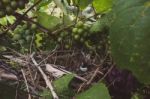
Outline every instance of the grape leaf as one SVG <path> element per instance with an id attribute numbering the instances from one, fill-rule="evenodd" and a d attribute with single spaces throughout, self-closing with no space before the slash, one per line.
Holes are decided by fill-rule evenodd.
<path id="1" fill-rule="evenodd" d="M 88 5 L 92 3 L 93 0 L 75 0 L 76 5 L 77 5 L 82 9 L 83 9 L 88 6 Z"/>
<path id="2" fill-rule="evenodd" d="M 71 89 L 70 90 L 68 86 L 70 82 L 74 76 L 74 75 L 69 74 L 62 77 L 62 78 L 60 78 L 58 80 L 54 81 L 54 87 L 55 87 L 57 93 L 60 95 L 64 97 L 60 99 L 68 99 L 68 97 L 73 96 L 74 92 Z M 64 98 L 65 97 L 65 98 Z M 70 98 L 69 99 L 70 99 Z"/>
<path id="3" fill-rule="evenodd" d="M 2 17 L 4 18 L 0 18 L 0 24 L 3 25 L 7 25 L 7 21 L 6 17 Z"/>
<path id="4" fill-rule="evenodd" d="M 90 88 L 90 89 L 76 96 L 76 99 L 111 99 L 110 95 L 109 94 L 106 86 L 102 83 L 98 83 L 94 85 Z"/>
<path id="5" fill-rule="evenodd" d="M 36 37 L 35 42 L 37 48 L 41 47 L 42 45 L 41 41 L 43 40 L 43 36 L 42 38 L 43 33 L 38 33 L 34 36 Z"/>
<path id="6" fill-rule="evenodd" d="M 94 23 L 90 29 L 90 32 L 94 33 L 98 32 L 102 32 L 104 28 L 108 27 L 110 22 L 109 21 L 107 17 L 103 17 L 101 18 Z"/>
<path id="7" fill-rule="evenodd" d="M 115 9 L 112 9 L 113 16 L 111 21 L 112 21 L 110 29 L 110 33 L 111 49 L 113 58 L 118 66 L 119 67 L 123 69 L 127 69 L 130 70 L 141 83 L 149 84 L 150 82 L 150 77 L 146 76 L 150 74 L 150 57 L 149 53 L 150 53 L 149 47 L 150 49 L 150 44 L 146 42 L 150 42 L 149 36 L 150 36 L 150 26 L 150 11 L 149 13 L 150 7 L 144 6 L 146 0 L 129 0 L 131 1 L 122 0 L 122 2 L 124 1 L 124 2 L 121 6 L 117 5 L 116 4 Z M 124 9 L 122 10 L 120 12 L 120 9 Z"/>
<path id="8" fill-rule="evenodd" d="M 54 16 L 48 15 L 47 13 L 43 12 L 38 12 L 38 16 L 37 19 L 39 23 L 40 24 L 46 28 L 50 30 L 54 29 L 55 27 L 61 23 L 61 19 L 58 18 Z"/>
<path id="9" fill-rule="evenodd" d="M 93 3 L 94 6 L 96 10 L 96 12 L 100 13 L 102 12 L 109 11 L 107 10 L 111 9 L 112 5 L 112 0 L 94 0 Z"/>
<path id="10" fill-rule="evenodd" d="M 71 89 L 70 90 L 68 86 L 70 82 L 74 76 L 75 75 L 69 74 L 66 75 L 54 81 L 53 84 L 56 92 L 59 96 L 60 99 L 70 99 L 70 96 L 71 98 L 74 94 L 74 93 Z M 41 94 L 43 96 L 42 99 L 52 99 L 52 95 L 50 94 L 48 90 L 44 90 Z"/>
<path id="11" fill-rule="evenodd" d="M 14 23 L 16 18 L 13 16 L 6 16 L 7 21 L 11 24 L 13 24 Z"/>
<path id="12" fill-rule="evenodd" d="M 44 6 L 49 5 L 47 4 L 51 3 L 52 0 L 42 0 L 42 1 L 38 6 L 38 8 Z"/>

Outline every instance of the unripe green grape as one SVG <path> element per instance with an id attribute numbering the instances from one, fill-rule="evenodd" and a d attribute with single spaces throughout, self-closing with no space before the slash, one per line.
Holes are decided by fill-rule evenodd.
<path id="1" fill-rule="evenodd" d="M 71 47 L 69 44 L 65 44 L 65 48 L 68 49 Z"/>
<path id="2" fill-rule="evenodd" d="M 0 11 L 0 18 L 5 16 L 5 13 L 2 11 Z"/>
<path id="3" fill-rule="evenodd" d="M 30 35 L 30 30 L 25 30 L 25 34 L 24 32 L 25 36 Z"/>
<path id="4" fill-rule="evenodd" d="M 25 23 L 23 26 L 23 29 L 27 29 L 28 27 L 27 23 L 26 25 Z"/>
<path id="5" fill-rule="evenodd" d="M 82 38 L 84 37 L 80 38 L 80 42 L 84 42 L 84 38 Z"/>
<path id="6" fill-rule="evenodd" d="M 77 40 L 79 39 L 79 35 L 74 35 L 74 39 Z"/>
<path id="7" fill-rule="evenodd" d="M 89 25 L 85 24 L 84 24 L 83 28 L 84 30 L 88 30 L 90 27 Z"/>
<path id="8" fill-rule="evenodd" d="M 60 37 L 64 38 L 63 37 L 65 36 L 63 32 L 61 32 L 60 35 Z"/>
<path id="9" fill-rule="evenodd" d="M 84 44 L 87 48 L 92 49 L 94 48 L 91 46 L 91 42 L 88 40 L 84 42 Z"/>
<path id="10" fill-rule="evenodd" d="M 20 33 L 17 27 L 14 31 L 14 34 L 19 34 Z"/>
<path id="11" fill-rule="evenodd" d="M 79 28 L 73 28 L 72 31 L 73 33 L 77 33 L 78 29 Z"/>
<path id="12" fill-rule="evenodd" d="M 17 2 L 15 1 L 11 1 L 11 4 L 10 4 L 13 9 L 16 9 L 17 7 Z"/>
<path id="13" fill-rule="evenodd" d="M 34 30 L 38 27 L 37 26 L 36 24 L 32 24 L 31 27 L 32 30 Z"/>
<path id="14" fill-rule="evenodd" d="M 1 1 L 0 2 L 0 8 L 3 8 L 3 5 Z"/>
<path id="15" fill-rule="evenodd" d="M 83 37 L 87 37 L 88 36 L 88 32 L 84 32 L 83 35 Z"/>
<path id="16" fill-rule="evenodd" d="M 100 45 L 96 47 L 99 49 L 102 49 L 102 46 Z"/>
<path id="17" fill-rule="evenodd" d="M 21 35 L 17 34 L 16 33 L 13 37 L 13 40 L 17 40 L 21 39 Z"/>
<path id="18" fill-rule="evenodd" d="M 25 30 L 22 28 L 21 27 L 18 31 L 20 32 L 18 33 L 24 34 Z"/>
<path id="19" fill-rule="evenodd" d="M 83 29 L 78 29 L 77 33 L 80 34 L 84 33 L 83 32 Z"/>
<path id="20" fill-rule="evenodd" d="M 32 36 L 28 35 L 29 36 L 25 36 L 27 37 L 25 38 L 28 42 L 32 40 Z"/>
<path id="21" fill-rule="evenodd" d="M 63 32 L 66 37 L 68 34 L 68 32 Z"/>
<path id="22" fill-rule="evenodd" d="M 1 1 L 5 4 L 7 4 L 12 1 L 9 0 L 3 0 Z"/>
<path id="23" fill-rule="evenodd" d="M 110 36 L 108 34 L 107 39 L 110 39 Z"/>
<path id="24" fill-rule="evenodd" d="M 60 37 L 56 40 L 59 42 L 63 41 L 62 40 L 62 38 Z"/>
<path id="25" fill-rule="evenodd" d="M 108 40 L 108 44 L 111 44 L 111 42 L 112 41 Z"/>
<path id="26" fill-rule="evenodd" d="M 21 43 L 21 45 L 25 44 L 25 40 L 22 39 L 18 41 L 20 45 Z"/>
<path id="27" fill-rule="evenodd" d="M 0 0 L 0 10 L 4 12 L 3 13 L 0 13 L 0 17 L 4 17 L 3 16 L 2 14 L 4 13 L 4 15 L 10 15 L 14 13 L 17 8 L 22 8 L 20 9 L 25 8 L 25 3 L 26 3 L 30 0 Z"/>
<path id="28" fill-rule="evenodd" d="M 76 27 L 79 28 L 83 27 L 84 23 L 82 21 L 78 21 L 80 22 L 77 22 Z"/>
<path id="29" fill-rule="evenodd" d="M 21 9 L 25 8 L 25 4 L 24 0 L 19 0 L 18 3 L 19 8 Z"/>
<path id="30" fill-rule="evenodd" d="M 9 6 L 7 6 L 6 9 L 6 13 L 9 15 L 13 13 L 13 9 Z"/>

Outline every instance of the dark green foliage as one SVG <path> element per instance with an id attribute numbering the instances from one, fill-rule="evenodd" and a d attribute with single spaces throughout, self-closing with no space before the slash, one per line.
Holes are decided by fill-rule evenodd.
<path id="1" fill-rule="evenodd" d="M 7 80 L 7 82 L 2 82 L 1 80 L 0 85 L 0 93 L 1 99 L 16 99 L 14 98 L 22 99 L 26 99 L 27 97 L 27 96 L 26 92 L 23 91 L 18 88 L 16 92 L 16 86 L 12 85 L 9 85 Z M 17 92 L 19 93 L 16 93 Z M 17 94 L 17 95 L 16 96 L 16 94 Z"/>
<path id="2" fill-rule="evenodd" d="M 96 84 L 95 84 L 89 89 L 81 93 L 76 96 L 76 99 L 111 99 L 111 98 L 108 91 L 106 86 L 104 86 L 106 85 L 102 83 L 98 83 Z"/>
<path id="3" fill-rule="evenodd" d="M 149 47 L 150 49 L 150 44 L 147 42 L 150 42 L 150 38 L 149 40 L 150 34 L 150 6 L 146 5 L 146 3 L 150 2 L 149 0 L 119 0 L 119 1 L 114 7 L 111 13 L 112 18 L 111 20 L 110 35 L 112 54 L 114 59 L 118 65 L 119 66 L 122 68 L 124 68 L 132 71 L 134 75 L 138 78 L 140 82 L 146 83 L 150 83 L 150 77 L 147 76 L 150 74 L 150 57 L 149 53 L 150 53 Z"/>

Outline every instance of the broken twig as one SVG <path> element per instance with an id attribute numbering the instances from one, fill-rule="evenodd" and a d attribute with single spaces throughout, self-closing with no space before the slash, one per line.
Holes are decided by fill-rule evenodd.
<path id="1" fill-rule="evenodd" d="M 33 57 L 35 53 L 34 52 L 31 56 L 32 61 L 37 68 L 40 72 L 44 79 L 46 83 L 46 84 L 50 90 L 52 95 L 54 99 L 59 99 L 59 98 L 55 92 L 53 87 L 51 83 L 46 75 L 43 71 L 39 65 L 38 67 L 38 64 L 34 58 Z"/>

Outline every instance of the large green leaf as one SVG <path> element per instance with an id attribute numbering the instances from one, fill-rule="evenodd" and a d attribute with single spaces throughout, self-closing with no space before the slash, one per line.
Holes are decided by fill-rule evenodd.
<path id="1" fill-rule="evenodd" d="M 6 16 L 6 18 L 9 24 L 13 24 L 15 22 L 16 18 L 13 16 Z"/>
<path id="2" fill-rule="evenodd" d="M 15 98 L 22 99 L 27 99 L 28 95 L 27 96 L 26 92 L 23 91 L 18 88 L 16 92 L 16 86 L 8 84 L 9 81 L 5 82 L 7 81 L 3 82 L 5 81 L 0 81 L 0 95 L 1 99 L 17 99 Z"/>
<path id="3" fill-rule="evenodd" d="M 2 17 L 4 18 L 0 18 L 0 24 L 3 25 L 7 25 L 8 24 L 7 21 L 6 17 Z"/>
<path id="4" fill-rule="evenodd" d="M 69 88 L 69 84 L 72 79 L 74 76 L 74 75 L 69 74 L 67 75 L 66 75 L 61 78 L 60 78 L 54 82 L 54 86 L 56 90 L 56 92 L 57 92 L 60 97 L 61 95 L 61 99 L 71 99 L 69 97 L 73 96 L 74 92 Z"/>
<path id="5" fill-rule="evenodd" d="M 60 99 L 70 99 L 74 94 L 74 92 L 69 88 L 69 84 L 72 79 L 74 76 L 75 75 L 68 74 L 66 75 L 61 78 L 60 78 L 53 82 L 54 87 L 56 92 L 58 95 Z M 52 99 L 52 95 L 50 94 L 48 90 L 44 90 L 42 94 L 40 94 L 44 97 L 41 99 Z"/>
<path id="6" fill-rule="evenodd" d="M 76 5 L 77 5 L 82 9 L 83 9 L 88 6 L 88 5 L 92 3 L 93 0 L 75 0 Z"/>
<path id="7" fill-rule="evenodd" d="M 118 12 L 120 12 L 126 9 L 133 7 L 139 6 L 147 1 L 148 0 L 114 0 L 113 3 L 113 9 L 115 13 Z"/>
<path id="8" fill-rule="evenodd" d="M 112 5 L 112 1 L 114 0 L 94 0 L 93 3 L 94 7 L 98 13 L 104 12 L 109 10 L 110 8 L 111 10 Z"/>
<path id="9" fill-rule="evenodd" d="M 108 27 L 110 23 L 108 19 L 109 18 L 105 16 L 101 18 L 94 23 L 90 29 L 90 32 L 94 33 L 101 32 L 106 28 Z"/>
<path id="10" fill-rule="evenodd" d="M 64 15 L 62 21 L 63 21 L 63 25 L 68 26 L 66 25 L 71 25 L 73 22 L 70 17 L 69 15 Z"/>
<path id="11" fill-rule="evenodd" d="M 106 86 L 102 83 L 98 83 L 98 84 L 93 85 L 90 89 L 76 96 L 76 99 L 111 99 L 111 98 L 108 91 Z"/>
<path id="12" fill-rule="evenodd" d="M 37 7 L 39 8 L 47 5 L 50 3 L 51 3 L 52 0 L 42 0 L 38 5 Z M 36 3 L 38 0 L 35 0 Z"/>
<path id="13" fill-rule="evenodd" d="M 46 89 L 44 89 L 40 94 L 41 97 L 43 97 L 39 99 L 52 99 L 52 96 L 50 90 Z"/>
<path id="14" fill-rule="evenodd" d="M 51 30 L 52 29 L 53 29 L 58 25 L 61 23 L 61 19 L 58 18 L 54 16 L 48 15 L 47 13 L 43 12 L 38 12 L 38 18 L 37 19 L 39 23 L 40 24 L 46 28 Z"/>
<path id="15" fill-rule="evenodd" d="M 125 0 L 123 1 L 126 2 L 130 2 L 131 4 L 126 3 L 122 4 L 122 6 L 118 6 L 118 10 L 123 9 L 121 8 L 126 6 L 124 4 L 128 4 L 129 6 L 125 9 L 121 11 L 117 11 L 117 6 L 115 6 L 115 10 L 113 10 L 112 25 L 111 23 L 110 33 L 111 31 L 110 35 L 112 54 L 114 59 L 119 67 L 125 69 L 131 70 L 136 77 L 137 77 L 140 82 L 146 83 L 150 83 L 150 77 L 146 76 L 149 75 L 150 75 L 150 54 L 149 56 L 150 50 L 150 43 L 147 42 L 150 42 L 149 36 L 150 38 L 150 9 L 149 7 L 144 5 L 145 4 L 142 0 L 138 0 L 140 2 L 136 2 L 134 3 L 132 2 L 137 0 Z M 131 7 L 131 6 L 133 3 L 133 7 Z M 145 0 L 143 1 L 147 1 L 149 0 Z"/>
<path id="16" fill-rule="evenodd" d="M 58 7 L 59 7 L 66 16 L 67 13 L 67 9 L 65 8 L 69 5 L 68 4 L 66 0 L 53 0 L 54 2 L 57 6 Z"/>

